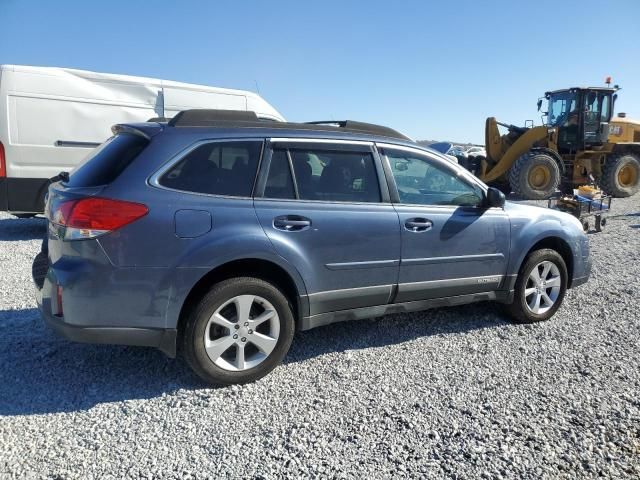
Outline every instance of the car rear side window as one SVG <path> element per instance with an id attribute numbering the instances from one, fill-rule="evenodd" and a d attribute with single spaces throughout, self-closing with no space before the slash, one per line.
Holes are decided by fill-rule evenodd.
<path id="1" fill-rule="evenodd" d="M 262 141 L 230 141 L 208 143 L 198 146 L 159 178 L 159 184 L 168 188 L 190 192 L 241 197 L 250 197 L 261 153 Z"/>
<path id="2" fill-rule="evenodd" d="M 309 149 L 289 149 L 296 189 L 289 187 L 291 175 L 286 152 L 274 151 L 264 197 L 271 198 L 297 198 L 307 200 L 342 202 L 381 202 L 381 196 L 373 157 L 371 153 L 350 151 Z"/>
<path id="3" fill-rule="evenodd" d="M 95 149 L 71 172 L 67 186 L 72 187 L 90 187 L 106 185 L 112 183 L 124 170 L 144 149 L 150 141 L 143 136 L 129 133 L 121 133 L 111 138 Z"/>

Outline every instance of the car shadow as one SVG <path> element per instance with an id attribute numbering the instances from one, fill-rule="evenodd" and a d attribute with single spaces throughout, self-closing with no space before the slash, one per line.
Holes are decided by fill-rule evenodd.
<path id="1" fill-rule="evenodd" d="M 298 362 L 327 353 L 358 349 L 381 347 L 402 343 L 425 337 L 460 333 L 482 329 L 499 327 L 508 323 L 506 316 L 497 304 L 490 302 L 483 302 L 460 306 L 435 309 L 414 313 L 393 314 L 371 319 L 336 323 L 296 334 L 285 363 Z"/>
<path id="2" fill-rule="evenodd" d="M 100 403 L 145 398 L 152 398 L 184 388 L 191 389 L 204 387 L 183 361 L 170 359 L 156 349 L 137 347 L 83 344 L 71 342 L 57 336 L 44 325 L 36 309 L 0 311 L 0 364 L 0 415 L 25 415 L 86 410 Z"/>
<path id="3" fill-rule="evenodd" d="M 46 219 L 43 217 L 36 217 L 25 219 L 15 218 L 6 218 L 0 219 L 0 241 L 18 241 L 40 239 L 44 237 L 46 230 Z"/>
<path id="4" fill-rule="evenodd" d="M 193 390 L 212 388 L 200 380 L 181 359 L 170 359 L 160 352 L 151 348 L 73 343 L 57 336 L 44 325 L 36 309 L 0 311 L 0 364 L 0 416 L 43 414 L 86 410 L 102 403 L 129 400 L 154 398 L 172 394 L 180 389 Z M 328 353 L 398 344 L 420 337 L 455 333 L 500 326 L 504 321 L 496 306 L 489 304 L 476 305 L 433 310 L 424 314 L 419 320 L 412 314 L 396 314 L 374 319 L 334 324 L 297 334 L 284 363 L 299 362 Z"/>

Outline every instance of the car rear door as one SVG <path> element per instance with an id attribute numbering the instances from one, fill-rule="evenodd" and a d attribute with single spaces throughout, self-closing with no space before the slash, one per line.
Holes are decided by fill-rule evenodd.
<path id="1" fill-rule="evenodd" d="M 307 286 L 310 315 L 389 303 L 397 281 L 400 253 L 400 231 L 397 214 L 391 204 L 381 164 L 371 143 L 296 139 L 271 139 L 262 167 L 254 204 L 260 223 L 278 253 L 296 267 Z"/>
<path id="2" fill-rule="evenodd" d="M 510 223 L 504 210 L 499 208 L 487 208 L 483 206 L 484 192 L 480 185 L 470 178 L 470 174 L 448 161 L 423 151 L 406 147 L 378 144 L 387 174 L 394 179 L 390 184 L 391 194 L 400 220 L 402 243 L 402 252 L 396 303 L 494 291 L 499 288 L 506 272 L 510 239 Z"/>

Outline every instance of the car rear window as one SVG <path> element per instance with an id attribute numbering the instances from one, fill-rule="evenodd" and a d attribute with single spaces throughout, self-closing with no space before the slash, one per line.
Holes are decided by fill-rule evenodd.
<path id="1" fill-rule="evenodd" d="M 160 177 L 159 184 L 165 187 L 189 192 L 242 197 L 250 197 L 252 190 L 263 143 L 259 141 L 225 141 L 207 143 L 197 147 Z"/>
<path id="2" fill-rule="evenodd" d="M 74 187 L 89 187 L 105 185 L 112 183 L 149 143 L 149 140 L 139 135 L 127 133 L 121 133 L 111 138 L 95 149 L 71 172 L 67 186 Z"/>

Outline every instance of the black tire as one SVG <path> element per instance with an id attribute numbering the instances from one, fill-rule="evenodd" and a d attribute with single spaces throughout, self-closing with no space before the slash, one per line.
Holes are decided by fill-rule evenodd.
<path id="1" fill-rule="evenodd" d="M 601 232 L 605 227 L 607 223 L 607 222 L 606 218 L 602 218 L 601 216 L 596 216 L 595 221 L 595 229 L 597 232 Z"/>
<path id="2" fill-rule="evenodd" d="M 524 154 L 514 162 L 509 172 L 508 179 L 513 192 L 520 197 L 524 199 L 539 200 L 548 198 L 554 194 L 560 184 L 561 178 L 560 169 L 555 159 L 546 153 L 532 151 Z M 543 183 L 539 185 L 532 184 L 530 180 L 532 173 L 539 169 L 544 172 L 549 177 L 544 179 Z"/>
<path id="3" fill-rule="evenodd" d="M 605 162 L 600 181 L 600 185 L 606 193 L 615 197 L 627 197 L 637 193 L 640 189 L 640 155 L 629 153 L 610 157 Z M 621 183 L 623 179 L 620 174 L 623 169 L 629 169 L 630 180 L 627 184 Z"/>
<path id="4" fill-rule="evenodd" d="M 508 195 L 512 192 L 512 189 L 510 183 L 506 182 L 493 182 L 489 184 L 490 186 L 496 188 L 503 193 L 503 194 Z"/>
<path id="5" fill-rule="evenodd" d="M 567 287 L 568 277 L 566 265 L 561 255 L 553 249 L 541 249 L 533 252 L 526 258 L 519 272 L 516 282 L 514 292 L 514 299 L 512 303 L 505 306 L 507 312 L 515 323 L 534 323 L 547 320 L 553 316 L 562 303 Z M 534 313 L 528 306 L 525 295 L 525 290 L 530 275 L 535 267 L 546 261 L 551 262 L 556 265 L 560 275 L 560 289 L 557 297 L 551 308 L 545 312 L 540 314 Z"/>
<path id="6" fill-rule="evenodd" d="M 265 376 L 281 363 L 289 349 L 295 332 L 295 324 L 292 307 L 286 296 L 275 286 L 263 280 L 250 277 L 239 277 L 223 281 L 213 286 L 187 318 L 184 326 L 182 344 L 185 358 L 195 373 L 208 383 L 222 385 L 239 384 L 252 382 Z M 239 295 L 254 295 L 259 296 L 268 301 L 274 308 L 279 318 L 279 333 L 276 345 L 269 355 L 260 363 L 252 368 L 240 371 L 231 371 L 220 367 L 211 360 L 206 352 L 204 340 L 208 322 L 216 310 L 226 302 Z"/>

